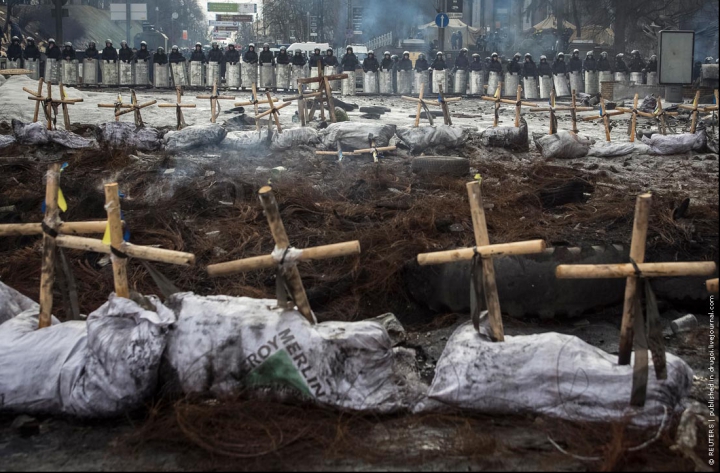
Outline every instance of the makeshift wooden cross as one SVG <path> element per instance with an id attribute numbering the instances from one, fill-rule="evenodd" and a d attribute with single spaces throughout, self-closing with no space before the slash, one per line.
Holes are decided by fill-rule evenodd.
<path id="1" fill-rule="evenodd" d="M 287 297 L 282 295 L 286 289 L 302 315 L 312 323 L 317 323 L 308 301 L 296 263 L 300 261 L 306 261 L 332 258 L 360 254 L 360 247 L 359 240 L 303 249 L 296 249 L 291 247 L 283 224 L 275 197 L 270 186 L 265 186 L 259 190 L 259 198 L 267 218 L 271 233 L 275 242 L 275 249 L 271 255 L 260 256 L 211 265 L 207 266 L 208 274 L 212 277 L 229 275 L 247 271 L 277 267 L 279 272 L 278 291 L 280 298 Z M 287 300 L 278 300 L 278 306 L 287 307 Z"/>
<path id="2" fill-rule="evenodd" d="M 162 103 L 158 104 L 158 107 L 163 108 L 176 108 L 177 126 L 177 130 L 179 130 L 186 126 L 183 113 L 181 108 L 195 108 L 197 104 L 187 104 L 181 103 L 182 91 L 181 86 L 176 86 L 176 103 Z"/>
<path id="3" fill-rule="evenodd" d="M 594 109 L 591 107 L 578 107 L 577 104 L 575 91 L 572 92 L 572 106 L 556 106 L 556 98 L 554 89 L 553 89 L 550 96 L 549 107 L 544 107 L 532 108 L 530 112 L 550 112 L 550 119 L 549 134 L 551 135 L 557 133 L 555 113 L 559 111 L 570 111 L 572 120 L 573 132 L 577 134 L 579 131 L 577 128 L 577 111 L 590 111 Z"/>
<path id="4" fill-rule="evenodd" d="M 718 90 L 716 89 L 714 93 L 715 97 L 715 105 L 711 106 L 705 107 L 700 108 L 698 104 L 700 96 L 700 90 L 697 90 L 692 104 L 691 106 L 683 104 L 678 105 L 678 107 L 683 109 L 692 111 L 691 126 L 690 133 L 695 133 L 699 114 L 701 112 L 705 113 L 710 111 L 714 111 L 718 110 Z"/>
<path id="5" fill-rule="evenodd" d="M 304 78 L 297 79 L 298 85 L 298 90 L 302 89 L 302 85 L 305 84 L 318 83 L 318 88 L 321 95 L 314 100 L 319 101 L 320 107 L 321 120 L 325 121 L 323 102 L 326 102 L 329 110 L 331 122 L 335 123 L 336 121 L 335 110 L 332 92 L 331 82 L 348 78 L 348 74 L 337 74 L 325 76 L 320 61 L 318 61 L 318 77 Z"/>
<path id="6" fill-rule="evenodd" d="M 623 264 L 587 265 L 559 265 L 556 269 L 556 278 L 626 278 L 626 282 L 620 339 L 618 364 L 623 365 L 630 364 L 634 339 L 636 346 L 631 405 L 643 406 L 645 399 L 647 376 L 647 350 L 649 344 L 653 355 L 657 377 L 661 380 L 666 373 L 664 350 L 662 346 L 662 334 L 657 320 L 648 320 L 650 341 L 648 340 L 641 311 L 641 298 L 638 286 L 638 278 L 693 276 L 703 276 L 712 275 L 716 269 L 715 262 L 691 262 L 645 263 L 645 250 L 651 201 L 651 193 L 637 196 L 635 211 L 629 263 Z"/>
<path id="7" fill-rule="evenodd" d="M 499 300 L 492 257 L 538 253 L 543 251 L 546 247 L 544 240 L 536 240 L 499 244 L 490 244 L 483 204 L 480 182 L 474 181 L 466 184 L 470 205 L 476 246 L 471 248 L 464 248 L 432 253 L 419 254 L 417 260 L 420 265 L 432 265 L 472 259 L 476 254 L 482 258 L 482 269 L 483 289 L 493 340 L 498 341 L 504 341 L 504 334 Z"/>
<path id="8" fill-rule="evenodd" d="M 122 104 L 120 107 L 128 110 L 118 111 L 115 112 L 116 120 L 120 116 L 129 113 L 134 113 L 134 122 L 137 127 L 143 127 L 144 125 L 141 114 L 140 110 L 149 106 L 156 104 L 158 100 L 153 100 L 149 102 L 142 104 L 138 104 L 136 94 L 134 89 L 131 89 L 131 104 Z"/>
<path id="9" fill-rule="evenodd" d="M 396 146 L 376 147 L 364 149 L 360 149 L 353 151 L 349 151 L 343 152 L 339 145 L 338 147 L 338 151 L 316 151 L 315 154 L 318 155 L 331 155 L 338 156 L 338 162 L 342 161 L 344 156 L 356 156 L 364 154 L 373 154 L 374 160 L 377 163 L 377 152 L 392 151 L 397 150 Z"/>
<path id="10" fill-rule="evenodd" d="M 419 127 L 422 110 L 424 109 L 431 125 L 433 125 L 433 120 L 427 105 L 440 106 L 443 112 L 444 123 L 447 125 L 451 125 L 451 118 L 447 103 L 457 102 L 461 100 L 461 97 L 457 97 L 445 98 L 440 85 L 440 91 L 436 100 L 426 100 L 423 98 L 424 92 L 424 87 L 420 92 L 419 96 L 417 98 L 408 96 L 401 96 L 401 99 L 408 101 L 417 103 L 417 109 L 414 127 Z"/>
<path id="11" fill-rule="evenodd" d="M 215 123 L 217 118 L 220 114 L 220 104 L 217 100 L 235 100 L 235 96 L 218 95 L 217 90 L 217 84 L 218 80 L 217 77 L 213 85 L 212 92 L 210 95 L 200 95 L 195 97 L 198 99 L 209 99 L 211 104 L 211 123 Z"/>
<path id="12" fill-rule="evenodd" d="M 657 104 L 656 108 L 652 114 L 638 111 L 638 115 L 649 118 L 654 118 L 658 123 L 661 134 L 666 135 L 667 129 L 665 120 L 665 116 L 677 116 L 679 112 L 669 112 L 663 109 L 662 104 L 661 98 L 657 96 Z"/>
<path id="13" fill-rule="evenodd" d="M 590 116 L 581 118 L 584 121 L 592 121 L 602 119 L 604 124 L 606 139 L 607 143 L 611 141 L 610 130 L 610 117 L 623 114 L 626 112 L 619 111 L 607 112 L 605 106 L 604 98 L 600 95 L 600 106 L 601 114 L 596 116 Z"/>
<path id="14" fill-rule="evenodd" d="M 301 126 L 305 127 L 307 124 L 307 120 L 306 99 L 319 97 L 322 95 L 319 91 L 311 93 L 307 93 L 303 88 L 300 88 L 298 95 L 290 97 L 284 98 L 282 102 L 291 102 L 297 100 L 298 111 L 297 112 L 300 120 Z"/>
<path id="15" fill-rule="evenodd" d="M 279 119 L 279 110 L 291 104 L 291 102 L 286 102 L 276 107 L 274 102 L 273 102 L 269 91 L 266 91 L 267 99 L 270 105 L 270 109 L 255 116 L 256 122 L 258 124 L 260 119 L 270 114 L 272 114 L 278 133 L 282 133 L 282 130 Z"/>
<path id="16" fill-rule="evenodd" d="M 639 95 L 636 93 L 633 100 L 633 107 L 630 109 L 623 107 L 616 107 L 616 109 L 625 113 L 631 114 L 631 119 L 629 131 L 629 142 L 635 142 L 636 132 L 637 118 L 639 111 L 637 110 L 639 98 Z"/>
<path id="17" fill-rule="evenodd" d="M 248 101 L 239 102 L 235 102 L 234 106 L 241 106 L 254 105 L 256 120 L 256 128 L 259 132 L 260 129 L 259 120 L 257 116 L 259 113 L 259 104 L 272 104 L 279 100 L 276 98 L 272 98 L 268 96 L 268 100 L 258 100 L 258 97 L 255 83 L 253 81 L 252 86 L 252 100 Z"/>
<path id="18" fill-rule="evenodd" d="M 480 96 L 482 100 L 494 102 L 494 116 L 493 127 L 497 127 L 499 122 L 499 111 L 501 104 L 508 104 L 515 105 L 516 112 L 515 117 L 515 126 L 520 127 L 520 114 L 522 106 L 533 107 L 538 107 L 536 103 L 522 101 L 521 98 L 522 86 L 518 85 L 516 101 L 501 98 L 501 92 L 503 84 L 500 81 L 494 97 L 486 96 Z"/>
<path id="19" fill-rule="evenodd" d="M 61 106 L 64 120 L 65 129 L 70 131 L 70 124 L 69 113 L 67 105 L 73 105 L 78 102 L 82 102 L 83 98 L 68 99 L 65 93 L 63 84 L 59 83 L 60 99 L 53 99 L 52 94 L 52 86 L 51 82 L 47 81 L 47 96 L 42 95 L 43 78 L 39 79 L 38 93 L 24 87 L 23 90 L 30 94 L 29 100 L 35 100 L 36 104 L 33 122 L 37 122 L 40 103 L 43 102 L 43 108 L 47 121 L 47 130 L 53 130 L 53 120 L 52 116 L 54 111 L 56 116 L 58 106 Z"/>
<path id="20" fill-rule="evenodd" d="M 106 103 L 102 103 L 98 104 L 98 108 L 112 108 L 114 109 L 114 113 L 115 121 L 119 121 L 119 113 L 121 109 L 122 104 L 122 99 L 121 94 L 118 93 L 117 98 L 115 102 L 111 104 Z"/>

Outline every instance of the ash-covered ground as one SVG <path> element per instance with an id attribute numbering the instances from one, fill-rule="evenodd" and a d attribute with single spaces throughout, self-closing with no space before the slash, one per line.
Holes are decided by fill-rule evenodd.
<path id="1" fill-rule="evenodd" d="M 104 219 L 102 183 L 117 181 L 125 197 L 122 203 L 132 242 L 195 253 L 198 263 L 194 268 L 157 267 L 181 289 L 200 293 L 274 297 L 273 270 L 211 280 L 204 270 L 205 265 L 270 252 L 274 246 L 256 195 L 259 187 L 272 181 L 291 243 L 299 248 L 360 239 L 361 256 L 299 265 L 310 301 L 320 320 L 358 320 L 393 311 L 409 331 L 406 346 L 415 349 L 422 378 L 431 380 L 435 364 L 454 328 L 469 318 L 467 313 L 436 312 L 417 300 L 407 286 L 408 265 L 418 253 L 472 245 L 473 232 L 464 183 L 481 173 L 491 242 L 497 243 L 540 238 L 555 246 L 630 245 L 635 196 L 650 190 L 654 197 L 647 255 L 658 260 L 718 260 L 718 156 L 707 152 L 661 157 L 636 153 L 620 157 L 544 161 L 532 143 L 527 153 L 485 147 L 472 139 L 459 149 L 434 149 L 425 153 L 469 158 L 472 170 L 468 176 L 427 179 L 412 172 L 407 148 L 388 154 L 376 165 L 369 156 L 348 157 L 340 164 L 331 156 L 316 156 L 309 146 L 282 153 L 200 149 L 176 154 L 94 150 L 76 151 L 18 146 L 0 154 L 0 207 L 14 206 L 14 210 L 0 214 L 0 223 L 40 221 L 44 174 L 50 161 L 69 162 L 60 183 L 70 206 L 64 220 Z M 128 418 L 89 422 L 41 416 L 25 430 L 13 426 L 16 416 L 0 418 L 0 470 L 84 470 L 301 469 L 326 470 L 424 469 L 580 470 L 597 469 L 691 470 L 694 463 L 671 449 L 676 433 L 676 419 L 652 446 L 630 454 L 626 448 L 641 444 L 656 432 L 631 430 L 625 425 L 582 425 L 543 418 L 476 416 L 457 412 L 428 416 L 361 416 L 243 399 L 218 403 L 156 398 L 144 411 L 128 414 Z M 708 374 L 706 300 L 660 300 L 667 350 L 685 359 L 696 372 L 693 399 L 706 404 Z M 572 334 L 611 353 L 617 353 L 622 301 L 571 318 L 505 317 L 507 335 L 554 331 Z M 41 239 L 35 236 L 0 239 L 0 280 L 34 299 L 38 299 Z M 80 298 L 81 312 L 86 314 L 98 307 L 112 290 L 112 271 L 107 257 L 68 251 Z M 112 109 L 97 108 L 98 103 L 114 103 L 118 92 L 67 89 L 67 96 L 85 100 L 69 108 L 74 131 L 90 136 L 92 126 L 112 120 Z M 10 133 L 10 119 L 32 121 L 33 105 L 21 87 L 36 89 L 36 82 L 16 76 L 0 87 L 0 133 Z M 340 98 L 358 106 L 382 106 L 391 109 L 376 119 L 362 118 L 359 110 L 347 112 L 351 122 L 412 125 L 416 106 L 397 97 L 357 97 Z M 217 430 L 247 427 L 248 438 L 231 437 L 248 448 L 234 457 L 210 451 L 183 428 L 189 422 Z M 481 131 L 492 125 L 494 105 L 474 98 L 450 105 L 454 124 Z M 545 206 L 538 197 L 542 191 L 572 179 L 582 179 L 593 186 L 582 199 L 557 206 Z M 194 98 L 204 92 L 186 91 L 182 102 L 198 104 L 184 113 L 188 125 L 210 122 L 210 101 Z M 143 110 L 145 125 L 171 130 L 175 125 L 175 111 L 152 106 Z M 145 294 L 158 292 L 144 266 L 131 261 L 129 275 L 132 288 Z M 700 328 L 684 335 L 672 335 L 669 322 L 689 312 L 696 314 Z M 548 133 L 547 113 L 523 113 L 531 133 Z M 174 92 L 139 91 L 138 101 L 175 102 Z M 613 118 L 613 141 L 627 142 L 628 116 Z M 580 135 L 605 140 L 600 122 L 579 122 Z M 559 452 L 547 441 L 548 434 L 571 453 L 602 458 L 585 462 Z M 56 316 L 70 317 L 63 293 L 56 288 Z M 294 105 L 280 111 L 282 127 L 291 129 Z M 501 125 L 512 126 L 515 107 L 501 109 Z M 277 432 L 268 432 L 270 413 L 283 418 Z M 570 114 L 559 113 L 559 129 L 570 129 Z M 687 197 L 691 204 L 677 219 L 673 215 Z M 241 101 L 250 99 L 250 92 L 226 92 Z M 678 120 L 677 131 L 689 126 L 689 120 Z M 640 118 L 640 128 L 655 126 Z M 222 113 L 220 123 L 234 116 Z M 133 121 L 130 113 L 120 120 Z"/>

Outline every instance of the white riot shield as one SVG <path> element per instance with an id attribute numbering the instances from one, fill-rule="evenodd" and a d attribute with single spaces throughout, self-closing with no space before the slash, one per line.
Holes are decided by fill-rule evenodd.
<path id="1" fill-rule="evenodd" d="M 241 84 L 243 88 L 251 88 L 254 82 L 257 87 L 258 72 L 258 68 L 257 64 L 243 63 L 241 69 Z"/>
<path id="2" fill-rule="evenodd" d="M 214 61 L 212 62 L 208 62 L 205 66 L 205 83 L 207 87 L 212 88 L 217 80 L 217 86 L 221 88 L 220 67 L 220 63 Z"/>
<path id="3" fill-rule="evenodd" d="M 647 85 L 652 86 L 656 86 L 658 85 L 657 72 L 648 72 L 647 75 Z"/>
<path id="4" fill-rule="evenodd" d="M 622 84 L 629 84 L 629 77 L 627 73 L 621 72 L 616 72 L 614 75 L 614 80 Z"/>
<path id="5" fill-rule="evenodd" d="M 134 79 L 133 81 L 136 86 L 146 87 L 150 85 L 149 80 L 149 62 L 147 61 L 141 60 L 136 63 L 135 62 Z"/>
<path id="6" fill-rule="evenodd" d="M 265 89 L 274 87 L 274 67 L 270 64 L 264 64 L 261 66 L 259 66 L 259 80 L 258 87 Z"/>
<path id="7" fill-rule="evenodd" d="M 599 92 L 599 88 L 598 73 L 595 71 L 585 71 L 585 92 L 589 94 L 594 95 Z"/>
<path id="8" fill-rule="evenodd" d="M 570 92 L 565 74 L 554 74 L 553 79 L 555 90 L 556 97 L 569 96 Z"/>
<path id="9" fill-rule="evenodd" d="M 84 59 L 82 65 L 82 80 L 84 85 L 97 85 L 98 81 L 98 60 L 94 59 Z"/>
<path id="10" fill-rule="evenodd" d="M 323 73 L 325 76 L 329 76 L 337 74 L 335 66 L 325 66 L 323 69 Z M 330 81 L 331 90 L 336 91 L 340 90 L 341 86 L 341 85 L 339 80 L 332 80 L 334 81 Z"/>
<path id="11" fill-rule="evenodd" d="M 348 77 L 342 80 L 342 96 L 356 96 L 356 73 L 353 71 L 346 71 L 342 73 L 349 75 Z"/>
<path id="12" fill-rule="evenodd" d="M 40 76 L 39 74 L 40 62 L 36 59 L 25 59 L 25 68 L 31 71 L 27 76 L 34 80 L 38 80 Z"/>
<path id="13" fill-rule="evenodd" d="M 402 70 L 397 72 L 397 93 L 401 95 L 408 95 L 412 93 L 412 88 L 414 76 L 413 71 L 409 70 Z"/>
<path id="14" fill-rule="evenodd" d="M 615 80 L 613 73 L 609 71 L 599 71 L 598 74 L 598 81 L 600 85 L 603 82 L 611 82 Z"/>
<path id="15" fill-rule="evenodd" d="M 291 66 L 288 64 L 276 64 L 275 69 L 275 86 L 277 89 L 290 90 L 291 86 Z"/>
<path id="16" fill-rule="evenodd" d="M 73 86 L 77 85 L 78 81 L 78 60 L 72 60 L 70 61 L 66 60 L 61 60 L 61 82 L 65 85 Z"/>
<path id="17" fill-rule="evenodd" d="M 188 85 L 188 75 L 185 61 L 179 63 L 174 63 L 170 64 L 171 77 L 173 81 L 172 87 L 180 86 L 184 86 L 183 87 Z"/>
<path id="18" fill-rule="evenodd" d="M 453 93 L 458 94 L 464 95 L 467 93 L 468 77 L 468 71 L 459 69 L 455 73 L 453 83 Z"/>
<path id="19" fill-rule="evenodd" d="M 641 72 L 631 72 L 630 75 L 630 83 L 633 84 L 637 85 L 641 85 L 644 83 L 643 80 L 643 73 Z"/>
<path id="20" fill-rule="evenodd" d="M 423 94 L 430 92 L 429 83 L 429 71 L 415 71 L 413 78 L 413 92 L 415 95 L 419 95 L 421 90 L 423 91 Z"/>
<path id="21" fill-rule="evenodd" d="M 20 69 L 21 67 L 21 62 L 18 58 L 18 60 L 12 60 L 14 61 L 7 60 L 6 63 L 6 68 L 9 69 Z"/>
<path id="22" fill-rule="evenodd" d="M 296 65 L 291 65 L 291 73 L 290 86 L 292 90 L 298 90 L 298 84 L 296 80 L 301 79 L 306 77 L 306 70 L 304 66 Z"/>
<path id="23" fill-rule="evenodd" d="M 240 63 L 227 63 L 226 66 L 225 79 L 226 77 L 226 86 L 229 88 L 239 88 L 241 85 L 241 67 Z"/>
<path id="24" fill-rule="evenodd" d="M 469 77 L 469 81 L 470 95 L 475 96 L 480 96 L 484 94 L 484 72 L 481 70 L 477 71 L 471 71 Z"/>
<path id="25" fill-rule="evenodd" d="M 368 94 L 378 94 L 378 88 L 377 73 L 369 71 L 364 73 L 363 78 L 363 93 Z"/>
<path id="26" fill-rule="evenodd" d="M 112 87 L 118 85 L 118 64 L 113 61 L 102 61 L 102 82 L 103 86 Z"/>
<path id="27" fill-rule="evenodd" d="M 438 93 L 440 89 L 441 85 L 443 90 L 447 94 L 448 72 L 447 70 L 438 71 L 440 70 L 432 70 L 432 93 Z"/>
<path id="28" fill-rule="evenodd" d="M 204 87 L 204 64 L 200 61 L 191 61 L 189 67 L 189 85 L 192 87 Z"/>
<path id="29" fill-rule="evenodd" d="M 577 93 L 584 93 L 585 90 L 583 77 L 581 71 L 574 71 L 569 74 L 571 92 L 574 91 Z"/>
<path id="30" fill-rule="evenodd" d="M 169 68 L 168 64 L 153 64 L 153 77 L 154 87 L 159 88 L 170 88 L 169 73 Z"/>
<path id="31" fill-rule="evenodd" d="M 502 80 L 502 74 L 494 71 L 489 72 L 488 80 L 487 93 L 486 91 L 487 96 L 494 96 L 499 84 Z"/>
<path id="32" fill-rule="evenodd" d="M 55 84 L 59 83 L 60 79 L 59 65 L 56 59 L 46 59 L 45 65 L 44 78 L 45 82 L 51 82 Z"/>
<path id="33" fill-rule="evenodd" d="M 540 99 L 546 99 L 550 98 L 553 87 L 553 80 L 551 76 L 540 76 Z"/>
<path id="34" fill-rule="evenodd" d="M 518 73 L 506 73 L 504 81 L 504 86 L 503 95 L 506 96 L 517 97 L 517 90 L 519 83 L 520 78 Z"/>
<path id="35" fill-rule="evenodd" d="M 531 76 L 523 79 L 523 90 L 525 99 L 538 99 L 538 80 L 534 77 Z"/>
<path id="36" fill-rule="evenodd" d="M 310 69 L 310 73 L 309 77 L 319 77 L 319 69 L 316 67 L 311 67 Z M 308 88 L 312 91 L 317 91 L 319 88 L 319 83 L 315 82 L 316 83 L 310 83 Z"/>
<path id="37" fill-rule="evenodd" d="M 394 93 L 393 86 L 393 82 L 392 71 L 388 70 L 382 70 L 378 72 L 379 89 L 379 93 L 383 95 L 391 95 Z"/>
<path id="38" fill-rule="evenodd" d="M 120 86 L 133 86 L 134 75 L 133 71 L 134 67 L 133 63 L 129 62 L 119 61 L 118 64 L 118 82 Z"/>

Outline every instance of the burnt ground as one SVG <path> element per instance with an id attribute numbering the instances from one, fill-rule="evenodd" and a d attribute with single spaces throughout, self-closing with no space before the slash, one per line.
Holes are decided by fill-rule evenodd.
<path id="1" fill-rule="evenodd" d="M 654 195 L 648 243 L 648 257 L 666 260 L 718 260 L 718 155 L 649 156 L 543 161 L 536 151 L 515 153 L 468 144 L 463 149 L 437 152 L 470 158 L 471 177 L 423 178 L 412 173 L 406 150 L 373 164 L 369 157 L 346 159 L 341 165 L 301 147 L 289 153 L 248 155 L 212 149 L 178 155 L 15 148 L 0 156 L 0 207 L 15 206 L 13 211 L 0 213 L 0 222 L 40 222 L 44 174 L 50 161 L 69 162 L 60 183 L 69 205 L 64 221 L 104 219 L 103 183 L 117 181 L 124 195 L 122 205 L 133 243 L 194 252 L 198 264 L 190 268 L 154 265 L 180 289 L 200 293 L 274 298 L 274 270 L 210 279 L 205 271 L 205 265 L 270 252 L 274 246 L 257 198 L 257 189 L 271 181 L 291 243 L 299 248 L 359 239 L 361 256 L 299 264 L 311 304 L 320 320 L 359 320 L 387 312 L 395 313 L 409 332 L 407 345 L 417 349 L 421 372 L 428 379 L 448 337 L 466 314 L 436 314 L 411 299 L 403 274 L 418 253 L 472 245 L 473 233 L 464 184 L 477 172 L 482 175 L 488 225 L 492 243 L 540 238 L 555 246 L 630 244 L 635 196 L 651 189 Z M 11 425 L 13 417 L 0 418 L 0 469 L 190 470 L 195 469 L 439 469 L 570 470 L 601 469 L 690 470 L 693 463 L 669 449 L 675 434 L 673 425 L 651 447 L 632 454 L 625 451 L 655 434 L 631 430 L 622 425 L 582 425 L 541 418 L 498 418 L 456 413 L 428 416 L 370 417 L 239 399 L 217 403 L 161 400 L 126 418 L 88 423 L 58 418 L 39 418 L 39 434 L 24 438 Z M 617 352 L 621 307 L 609 307 L 571 320 L 505 319 L 507 334 L 553 331 L 572 333 L 610 352 Z M 15 237 L 0 239 L 0 280 L 36 300 L 39 296 L 41 238 Z M 78 289 L 81 312 L 87 315 L 102 303 L 113 289 L 109 258 L 66 250 Z M 686 337 L 666 336 L 667 350 L 683 357 L 696 371 L 695 400 L 706 401 L 701 387 L 708 376 L 702 328 Z M 142 293 L 158 293 L 158 288 L 141 263 L 129 262 L 130 287 Z M 568 181 L 582 182 L 585 192 L 564 203 L 543 198 Z M 660 301 L 664 325 L 692 308 Z M 579 461 L 556 451 L 547 440 L 548 434 L 574 454 L 603 457 L 601 461 Z M 71 315 L 59 286 L 54 313 L 65 320 Z M 689 210 L 674 220 L 673 212 L 685 198 L 690 198 Z M 707 327 L 707 318 L 699 315 L 700 327 Z M 282 418 L 282 425 L 262 420 Z"/>

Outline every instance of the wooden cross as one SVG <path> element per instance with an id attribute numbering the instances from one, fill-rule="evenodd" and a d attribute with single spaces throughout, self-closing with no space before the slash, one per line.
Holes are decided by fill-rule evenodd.
<path id="1" fill-rule="evenodd" d="M 693 276 L 708 276 L 715 272 L 717 265 L 713 262 L 673 262 L 645 263 L 645 251 L 651 200 L 651 193 L 638 195 L 636 202 L 630 254 L 630 263 L 623 264 L 585 265 L 559 265 L 556 269 L 556 278 L 626 278 L 626 282 L 620 338 L 618 364 L 623 365 L 630 364 L 634 339 L 636 344 L 633 389 L 631 404 L 639 406 L 644 405 L 647 379 L 647 356 L 648 342 L 645 331 L 645 325 L 641 312 L 641 298 L 638 286 L 638 278 Z M 661 331 L 658 338 L 656 329 L 654 333 L 650 333 L 650 348 L 652 352 L 658 379 L 666 376 L 665 359 Z M 653 324 L 658 328 L 657 321 L 649 321 L 648 324 Z"/>
<path id="2" fill-rule="evenodd" d="M 169 104 L 162 103 L 158 104 L 158 107 L 163 108 L 176 108 L 177 124 L 177 130 L 179 130 L 186 126 L 183 113 L 181 108 L 195 108 L 197 104 L 185 104 L 181 103 L 182 91 L 181 86 L 176 86 L 176 103 L 167 103 Z"/>
<path id="3" fill-rule="evenodd" d="M 259 120 L 267 115 L 272 114 L 273 118 L 275 122 L 278 133 L 282 133 L 282 130 L 279 119 L 279 110 L 291 104 L 291 102 L 286 102 L 276 107 L 274 102 L 273 102 L 269 91 L 266 91 L 267 99 L 270 105 L 270 109 L 255 116 L 256 124 L 259 124 Z"/>
<path id="4" fill-rule="evenodd" d="M 488 96 L 480 96 L 482 100 L 494 102 L 494 116 L 493 127 L 497 127 L 499 122 L 499 110 L 501 104 L 509 104 L 515 106 L 515 126 L 520 127 L 520 112 L 522 106 L 533 107 L 537 107 L 537 104 L 530 102 L 525 102 L 521 100 L 522 86 L 518 85 L 517 92 L 517 96 L 515 101 L 508 99 L 503 99 L 499 91 L 502 90 L 502 81 L 498 85 L 495 96 L 492 97 Z"/>
<path id="5" fill-rule="evenodd" d="M 633 105 L 632 109 L 621 107 L 616 107 L 616 109 L 625 113 L 631 114 L 631 119 L 630 126 L 629 130 L 630 142 L 635 142 L 636 133 L 637 117 L 639 113 L 637 109 L 638 105 L 639 95 L 636 93 L 633 100 Z"/>
<path id="6" fill-rule="evenodd" d="M 656 108 L 652 114 L 644 112 L 638 111 L 638 115 L 649 118 L 654 118 L 658 122 L 660 131 L 662 135 L 666 135 L 667 129 L 665 119 L 665 115 L 673 116 L 677 116 L 679 112 L 669 112 L 664 110 L 662 106 L 661 98 L 657 96 L 657 104 Z"/>
<path id="7" fill-rule="evenodd" d="M 344 156 L 356 156 L 364 154 L 373 154 L 375 162 L 377 162 L 377 152 L 392 151 L 397 150 L 396 146 L 388 146 L 386 147 L 376 147 L 364 149 L 360 149 L 352 151 L 348 151 L 344 152 L 339 148 L 337 152 L 333 151 L 316 151 L 315 154 L 318 155 L 329 155 L 338 156 L 338 162 L 342 161 Z"/>
<path id="8" fill-rule="evenodd" d="M 575 91 L 572 92 L 572 106 L 561 106 L 559 107 L 555 105 L 555 100 L 556 98 L 554 88 L 551 92 L 549 107 L 535 108 L 531 109 L 531 112 L 550 112 L 550 121 L 549 134 L 551 135 L 557 133 L 555 112 L 560 111 L 571 111 L 572 124 L 574 133 L 576 134 L 580 131 L 577 128 L 577 111 L 590 111 L 594 109 L 591 107 L 578 107 L 577 104 Z"/>
<path id="9" fill-rule="evenodd" d="M 414 127 L 419 126 L 422 109 L 425 109 L 429 121 L 432 126 L 433 122 L 432 118 L 427 105 L 440 106 L 443 112 L 444 123 L 447 125 L 451 125 L 451 119 L 447 103 L 459 102 L 462 98 L 460 97 L 445 98 L 441 88 L 437 100 L 428 101 L 423 98 L 424 92 L 424 87 L 420 92 L 419 96 L 417 98 L 408 96 L 401 96 L 401 99 L 408 101 L 417 103 L 417 109 Z"/>
<path id="10" fill-rule="evenodd" d="M 142 104 L 138 104 L 136 94 L 134 89 L 131 89 L 131 104 L 122 104 L 121 107 L 122 108 L 128 109 L 123 111 L 115 111 L 116 120 L 120 116 L 129 113 L 134 113 L 134 122 L 137 127 L 143 127 L 144 125 L 141 115 L 141 109 L 157 103 L 157 100 L 153 100 L 149 102 Z"/>
<path id="11" fill-rule="evenodd" d="M 316 99 L 320 101 L 320 107 L 321 119 L 325 121 L 324 112 L 324 108 L 321 102 L 327 102 L 331 122 L 336 123 L 335 108 L 332 93 L 331 81 L 340 80 L 348 78 L 348 74 L 337 74 L 325 76 L 320 61 L 318 61 L 318 70 L 319 76 L 310 78 L 301 78 L 297 80 L 298 84 L 298 90 L 301 90 L 303 84 L 307 84 L 318 83 L 319 91 L 321 95 Z"/>
<path id="12" fill-rule="evenodd" d="M 298 111 L 297 112 L 300 120 L 301 126 L 305 127 L 307 124 L 307 120 L 306 99 L 319 97 L 323 94 L 319 91 L 311 93 L 306 93 L 304 89 L 301 87 L 298 94 L 294 96 L 285 98 L 284 97 L 283 102 L 291 102 L 297 100 Z"/>
<path id="13" fill-rule="evenodd" d="M 480 182 L 474 181 L 466 184 L 470 205 L 476 246 L 471 248 L 464 248 L 432 253 L 419 254 L 417 260 L 420 265 L 431 265 L 470 260 L 477 254 L 482 258 L 483 289 L 490 325 L 492 338 L 496 341 L 504 341 L 504 333 L 499 300 L 492 257 L 539 253 L 545 250 L 547 244 L 542 240 L 535 240 L 501 244 L 490 244 L 483 204 Z"/>
<path id="14" fill-rule="evenodd" d="M 259 198 L 267 218 L 271 233 L 275 242 L 275 249 L 271 255 L 260 256 L 211 265 L 207 266 L 208 274 L 212 277 L 229 275 L 247 271 L 277 267 L 284 282 L 279 280 L 277 284 L 284 284 L 299 312 L 309 321 L 314 324 L 316 320 L 308 301 L 296 263 L 300 261 L 308 261 L 360 254 L 360 246 L 359 241 L 352 241 L 310 248 L 299 250 L 291 247 L 280 214 L 277 202 L 270 186 L 265 186 L 259 190 Z M 286 300 L 278 300 L 278 304 L 283 307 L 287 307 Z"/>
<path id="15" fill-rule="evenodd" d="M 112 108 L 114 109 L 114 113 L 115 121 L 118 122 L 119 120 L 119 116 L 118 112 L 120 112 L 122 104 L 122 99 L 121 94 L 118 93 L 117 98 L 115 102 L 111 104 L 103 103 L 98 104 L 98 108 Z"/>
<path id="16" fill-rule="evenodd" d="M 252 100 L 248 101 L 239 102 L 235 102 L 234 106 L 241 106 L 254 105 L 256 120 L 256 128 L 259 132 L 260 129 L 259 120 L 256 118 L 259 113 L 259 104 L 271 104 L 278 101 L 278 99 L 273 97 L 268 96 L 268 100 L 258 100 L 257 90 L 254 81 L 252 84 Z"/>
<path id="17" fill-rule="evenodd" d="M 57 107 L 61 105 L 64 121 L 65 129 L 70 131 L 70 124 L 69 113 L 67 105 L 73 105 L 78 102 L 82 102 L 83 98 L 70 99 L 66 98 L 63 84 L 59 83 L 60 99 L 53 99 L 52 94 L 52 86 L 51 82 L 47 81 L 47 96 L 42 96 L 43 79 L 39 79 L 38 93 L 24 87 L 23 90 L 30 94 L 29 100 L 35 100 L 36 104 L 33 122 L 37 122 L 40 103 L 43 102 L 43 108 L 47 121 L 47 130 L 53 130 L 53 120 L 52 115 L 54 110 L 57 115 Z"/>
<path id="18" fill-rule="evenodd" d="M 211 105 L 211 123 L 215 123 L 217 118 L 220 114 L 220 105 L 218 100 L 235 100 L 235 96 L 218 95 L 217 90 L 217 78 L 216 78 L 213 85 L 212 93 L 209 95 L 200 95 L 195 97 L 198 99 L 210 99 Z"/>
<path id="19" fill-rule="evenodd" d="M 604 124 L 606 139 L 607 143 L 611 141 L 610 130 L 610 117 L 626 113 L 622 111 L 607 112 L 605 106 L 604 97 L 600 96 L 600 101 L 601 115 L 584 117 L 581 119 L 584 121 L 592 121 L 602 119 Z"/>
<path id="20" fill-rule="evenodd" d="M 692 106 L 687 105 L 683 104 L 678 105 L 678 107 L 687 110 L 691 110 L 692 112 L 691 126 L 690 133 L 695 133 L 699 114 L 699 112 L 705 113 L 710 111 L 714 111 L 718 110 L 718 90 L 716 89 L 714 93 L 715 97 L 715 105 L 706 107 L 699 108 L 698 104 L 700 96 L 700 90 L 697 90 L 693 101 Z"/>

